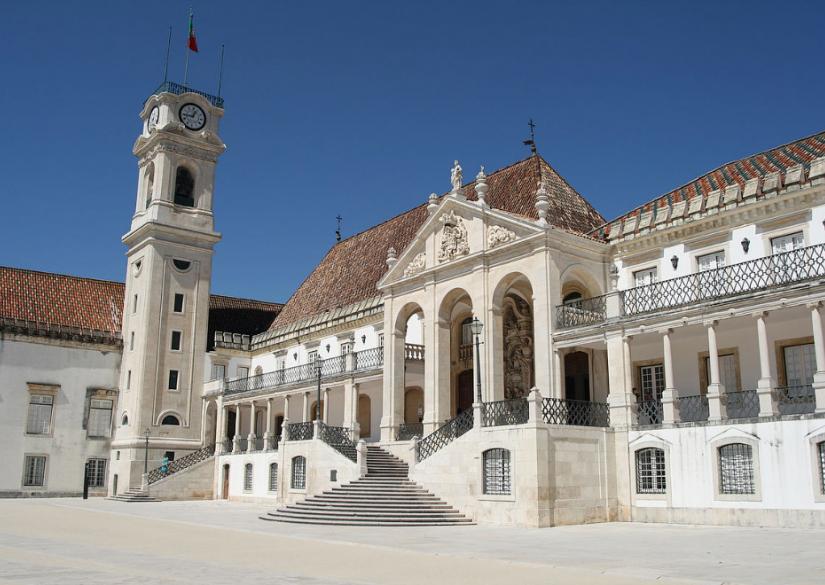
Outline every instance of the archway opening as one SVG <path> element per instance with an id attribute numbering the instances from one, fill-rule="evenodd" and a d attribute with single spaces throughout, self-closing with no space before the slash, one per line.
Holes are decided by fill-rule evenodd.
<path id="1" fill-rule="evenodd" d="M 359 434 L 360 438 L 369 438 L 371 435 L 371 400 L 369 396 L 365 394 L 359 394 L 357 412 L 357 420 L 359 427 Z"/>
<path id="2" fill-rule="evenodd" d="M 581 351 L 575 351 L 565 355 L 564 359 L 565 387 L 565 398 L 569 400 L 576 400 L 587 401 L 591 400 L 590 379 L 590 361 L 588 353 Z"/>

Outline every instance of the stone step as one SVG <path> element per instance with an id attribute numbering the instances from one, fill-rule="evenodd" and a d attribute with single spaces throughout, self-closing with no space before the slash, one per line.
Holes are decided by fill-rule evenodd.
<path id="1" fill-rule="evenodd" d="M 270 516 L 261 516 L 260 519 L 268 521 L 275 521 L 285 523 L 308 525 L 349 526 L 394 527 L 460 526 L 465 526 L 474 524 L 471 520 L 467 519 L 460 521 L 455 520 L 441 521 L 426 521 L 422 520 L 403 522 L 386 522 L 379 520 L 366 519 L 362 520 L 358 519 L 353 519 L 341 520 L 302 518 Z"/>
<path id="2" fill-rule="evenodd" d="M 274 518 L 290 518 L 300 520 L 335 521 L 357 521 L 362 522 L 369 521 L 382 522 L 390 524 L 403 523 L 417 523 L 421 522 L 440 523 L 467 523 L 471 521 L 463 517 L 449 517 L 438 515 L 430 517 L 388 516 L 390 515 L 372 516 L 365 516 L 358 514 L 346 514 L 310 515 L 303 512 L 299 513 L 288 512 L 283 510 L 266 514 Z"/>
<path id="3" fill-rule="evenodd" d="M 407 507 L 412 510 L 424 509 L 443 510 L 454 510 L 447 504 L 438 500 L 433 501 L 413 502 L 406 501 L 402 502 L 352 502 L 330 501 L 319 501 L 307 499 L 292 505 L 298 507 L 326 508 L 337 507 L 341 509 L 347 508 L 358 509 L 401 509 Z"/>
<path id="4" fill-rule="evenodd" d="M 388 521 L 411 520 L 447 520 L 464 518 L 457 512 L 450 513 L 444 512 L 428 512 L 414 513 L 410 512 L 372 511 L 320 510 L 308 510 L 304 509 L 287 507 L 277 511 L 278 515 L 285 515 L 294 517 L 317 518 L 343 519 L 348 518 L 371 519 L 378 519 Z"/>

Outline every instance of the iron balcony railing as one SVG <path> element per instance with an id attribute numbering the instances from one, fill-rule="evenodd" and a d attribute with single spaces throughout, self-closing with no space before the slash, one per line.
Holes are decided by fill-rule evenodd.
<path id="1" fill-rule="evenodd" d="M 236 441 L 238 445 L 238 449 L 237 452 L 247 452 L 248 450 L 248 438 L 246 437 L 236 437 Z"/>
<path id="2" fill-rule="evenodd" d="M 516 425 L 527 423 L 529 419 L 529 410 L 527 401 L 523 398 L 519 399 L 514 399 L 482 403 L 482 426 L 486 427 Z"/>
<path id="3" fill-rule="evenodd" d="M 692 274 L 626 290 L 621 292 L 623 315 L 631 316 L 694 304 L 698 302 L 734 297 L 738 295 L 825 277 L 825 245 L 820 244 L 773 255 L 724 267 Z"/>
<path id="4" fill-rule="evenodd" d="M 220 108 L 224 108 L 224 101 L 222 97 L 209 94 L 184 85 L 169 81 L 165 81 L 155 90 L 154 94 L 158 94 L 166 92 L 178 95 L 186 93 L 194 93 L 203 97 L 214 106 Z"/>
<path id="5" fill-rule="evenodd" d="M 416 461 L 422 461 L 444 447 L 473 428 L 473 408 L 468 408 L 433 432 L 424 438 L 416 444 Z"/>
<path id="6" fill-rule="evenodd" d="M 803 414 L 809 414 L 815 412 L 815 393 L 812 385 L 797 385 L 793 386 L 781 387 L 776 389 L 777 393 L 779 413 L 782 415 Z"/>
<path id="7" fill-rule="evenodd" d="M 795 250 L 776 254 L 715 269 L 693 273 L 688 275 L 620 291 L 619 317 L 625 317 L 646 314 L 693 305 L 702 302 L 726 299 L 749 293 L 800 283 L 825 277 L 825 244 L 818 244 Z M 560 328 L 565 328 L 590 325 L 604 322 L 607 318 L 607 295 L 578 300 L 556 306 L 556 325 Z"/>
<path id="8" fill-rule="evenodd" d="M 743 391 L 723 391 L 721 398 L 726 407 L 726 418 L 730 419 L 749 418 L 755 418 L 759 416 L 759 399 L 756 390 L 745 390 Z"/>
<path id="9" fill-rule="evenodd" d="M 215 445 L 210 445 L 201 449 L 188 454 L 169 463 L 165 472 L 162 471 L 162 467 L 156 468 L 148 472 L 148 482 L 151 484 L 163 478 L 185 469 L 210 458 L 214 455 L 215 449 Z"/>
<path id="10" fill-rule="evenodd" d="M 565 303 L 556 307 L 556 318 L 558 327 L 562 328 L 589 325 L 602 322 L 606 319 L 607 296 L 603 295 L 586 299 L 579 299 Z"/>
<path id="11" fill-rule="evenodd" d="M 638 426 L 657 425 L 662 424 L 663 420 L 663 407 L 661 401 L 657 400 L 649 400 L 645 401 L 637 402 L 636 414 L 636 418 Z"/>
<path id="12" fill-rule="evenodd" d="M 396 435 L 396 440 L 402 441 L 403 440 L 409 440 L 415 437 L 423 437 L 423 423 L 401 423 L 398 428 Z"/>
<path id="13" fill-rule="evenodd" d="M 302 422 L 298 423 L 290 423 L 286 425 L 287 433 L 287 441 L 294 441 L 311 440 L 313 437 L 313 422 Z"/>
<path id="14" fill-rule="evenodd" d="M 599 427 L 609 427 L 609 405 L 605 403 L 577 400 L 573 400 L 554 398 L 543 398 L 542 403 L 542 418 L 548 424 Z"/>
<path id="15" fill-rule="evenodd" d="M 319 438 L 325 443 L 352 461 L 357 461 L 357 455 L 356 446 L 350 437 L 350 430 L 344 427 L 329 426 L 322 422 L 319 424 Z"/>
<path id="16" fill-rule="evenodd" d="M 707 421 L 709 417 L 709 403 L 706 395 L 694 395 L 690 396 L 678 397 L 677 406 L 680 417 L 680 421 L 685 422 L 696 422 Z"/>
<path id="17" fill-rule="evenodd" d="M 377 347 L 370 349 L 356 352 L 354 356 L 354 367 L 356 371 L 363 371 L 381 367 L 383 366 L 384 356 L 384 347 Z"/>

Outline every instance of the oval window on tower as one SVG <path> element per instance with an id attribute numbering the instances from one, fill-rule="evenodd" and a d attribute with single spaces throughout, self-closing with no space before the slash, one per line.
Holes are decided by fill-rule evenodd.
<path id="1" fill-rule="evenodd" d="M 173 259 L 173 264 L 178 271 L 184 272 L 188 270 L 191 266 L 191 262 L 187 260 L 177 259 Z"/>
<path id="2" fill-rule="evenodd" d="M 174 203 L 179 206 L 194 207 L 194 178 L 191 172 L 185 167 L 181 166 L 177 168 L 176 174 L 174 196 Z"/>

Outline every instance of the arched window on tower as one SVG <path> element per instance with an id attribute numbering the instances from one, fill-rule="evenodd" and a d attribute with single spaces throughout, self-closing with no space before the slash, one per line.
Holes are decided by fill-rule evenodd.
<path id="1" fill-rule="evenodd" d="M 154 163 L 149 163 L 146 170 L 145 177 L 145 208 L 148 209 L 151 203 L 153 195 L 154 183 Z"/>
<path id="2" fill-rule="evenodd" d="M 194 207 L 194 178 L 191 172 L 186 167 L 178 166 L 176 173 L 174 196 L 174 204 L 187 207 Z"/>
<path id="3" fill-rule="evenodd" d="M 174 415 L 170 414 L 163 417 L 160 425 L 179 426 L 181 421 Z"/>

